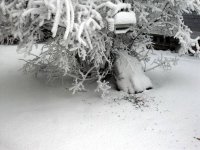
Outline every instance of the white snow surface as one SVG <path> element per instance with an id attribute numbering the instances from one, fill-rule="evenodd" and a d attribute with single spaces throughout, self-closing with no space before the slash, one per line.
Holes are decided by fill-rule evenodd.
<path id="1" fill-rule="evenodd" d="M 102 100 L 94 91 L 95 84 L 90 84 L 88 92 L 84 92 L 73 95 L 65 90 L 63 86 L 51 86 L 37 80 L 30 75 L 23 74 L 19 69 L 23 63 L 17 59 L 23 56 L 16 54 L 16 46 L 0 46 L 0 150 L 200 150 L 200 141 L 195 138 L 200 138 L 200 60 L 193 57 L 181 57 L 177 66 L 170 71 L 164 71 L 161 69 L 156 69 L 148 73 L 149 76 L 154 86 L 154 89 L 143 93 L 147 98 L 154 99 L 148 102 L 149 107 L 137 109 L 130 102 L 123 100 L 114 100 L 108 97 Z M 110 93 L 110 97 L 120 95 L 113 88 Z M 169 56 L 175 55 L 168 52 L 163 54 Z"/>

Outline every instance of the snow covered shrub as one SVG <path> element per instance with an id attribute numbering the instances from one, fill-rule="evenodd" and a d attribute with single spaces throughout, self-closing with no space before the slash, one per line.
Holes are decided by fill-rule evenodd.
<path id="1" fill-rule="evenodd" d="M 16 39 L 12 36 L 11 29 L 11 23 L 8 18 L 8 15 L 4 15 L 1 9 L 0 10 L 0 44 L 12 44 L 18 41 L 16 40 L 18 39 Z"/>
<path id="2" fill-rule="evenodd" d="M 10 21 L 12 25 L 10 28 L 14 37 L 20 38 L 20 43 L 18 48 L 18 52 L 33 56 L 33 59 L 25 60 L 27 62 L 23 68 L 27 71 L 34 71 L 36 74 L 41 71 L 46 72 L 50 78 L 55 77 L 69 76 L 74 78 L 74 85 L 71 89 L 73 93 L 85 89 L 84 82 L 91 79 L 97 79 L 98 86 L 96 90 L 106 93 L 109 88 L 108 82 L 103 81 L 106 75 L 112 72 L 114 63 L 116 64 L 117 54 L 125 54 L 118 50 L 125 51 L 128 58 L 130 54 L 135 57 L 140 61 L 146 62 L 150 59 L 148 54 L 152 47 L 152 40 L 150 34 L 156 33 L 173 36 L 179 39 L 180 43 L 184 49 L 181 50 L 181 53 L 193 52 L 190 46 L 196 46 L 197 50 L 195 53 L 199 53 L 199 46 L 196 39 L 190 39 L 191 30 L 184 24 L 182 13 L 189 13 L 193 11 L 200 12 L 200 0 L 165 0 L 161 1 L 155 0 L 124 0 L 124 4 L 121 0 L 32 0 L 1 0 L 0 7 L 3 14 L 8 15 Z M 135 12 L 137 23 L 129 28 L 129 32 L 125 34 L 116 35 L 112 32 L 115 28 L 113 18 L 117 13 L 131 11 Z M 33 47 L 42 36 L 41 27 L 44 27 L 52 32 L 52 39 L 46 42 L 41 50 L 40 54 L 36 55 L 33 52 Z M 149 85 L 144 89 L 151 85 L 148 80 Z M 143 70 L 140 68 L 140 72 Z"/>

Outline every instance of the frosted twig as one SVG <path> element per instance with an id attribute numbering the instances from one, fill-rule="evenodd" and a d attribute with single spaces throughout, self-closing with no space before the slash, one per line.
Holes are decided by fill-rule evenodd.
<path id="1" fill-rule="evenodd" d="M 60 23 L 61 9 L 61 4 L 60 0 L 55 1 L 57 2 L 56 15 L 55 16 L 54 23 L 52 29 L 53 37 L 55 37 L 57 32 L 59 21 Z"/>

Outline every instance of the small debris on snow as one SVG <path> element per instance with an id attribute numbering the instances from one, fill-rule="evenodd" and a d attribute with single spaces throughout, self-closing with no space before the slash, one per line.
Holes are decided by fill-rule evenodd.
<path id="1" fill-rule="evenodd" d="M 200 138 L 196 137 L 193 137 L 196 139 L 200 141 Z"/>
<path id="2" fill-rule="evenodd" d="M 128 94 L 125 92 L 119 91 L 121 92 L 117 91 L 114 91 L 116 92 L 111 92 L 109 96 L 108 96 L 104 98 L 108 100 L 109 101 L 113 101 L 119 105 L 122 104 L 119 102 L 124 101 L 128 102 L 137 109 L 141 109 L 145 107 L 149 107 L 151 102 L 155 101 L 154 100 L 154 98 L 144 93 L 132 94 Z"/>

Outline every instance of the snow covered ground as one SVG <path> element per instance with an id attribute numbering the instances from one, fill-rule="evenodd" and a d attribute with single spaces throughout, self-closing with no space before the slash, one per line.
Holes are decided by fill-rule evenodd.
<path id="1" fill-rule="evenodd" d="M 200 141 L 196 138 L 200 138 L 200 60 L 192 57 L 184 57 L 180 58 L 179 64 L 170 71 L 164 71 L 161 69 L 154 70 L 148 73 L 154 85 L 154 89 L 141 94 L 145 96 L 148 101 L 148 107 L 136 108 L 130 102 L 123 100 L 115 100 L 108 98 L 102 99 L 93 90 L 95 85 L 91 85 L 90 91 L 73 95 L 60 86 L 49 86 L 36 80 L 32 76 L 23 74 L 19 69 L 24 63 L 18 60 L 21 56 L 16 54 L 15 47 L 11 46 L 0 46 L 0 150 L 185 150 L 200 150 Z M 119 95 L 119 92 L 112 90 L 111 97 Z M 166 55 L 174 55 L 165 52 Z"/>

